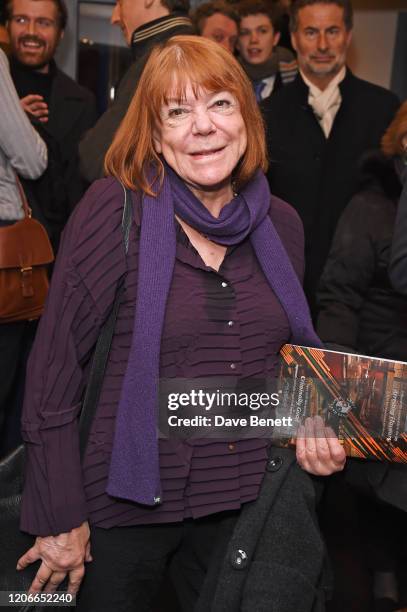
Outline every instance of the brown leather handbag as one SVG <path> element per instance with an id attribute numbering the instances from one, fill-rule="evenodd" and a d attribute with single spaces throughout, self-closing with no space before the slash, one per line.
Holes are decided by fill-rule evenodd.
<path id="1" fill-rule="evenodd" d="M 25 218 L 9 226 L 0 227 L 0 323 L 8 323 L 17 321 L 37 319 L 42 314 L 49 286 L 47 266 L 54 260 L 54 254 L 46 231 L 43 225 L 32 217 L 32 212 L 28 205 L 25 193 L 17 176 L 16 179 L 24 211 Z"/>

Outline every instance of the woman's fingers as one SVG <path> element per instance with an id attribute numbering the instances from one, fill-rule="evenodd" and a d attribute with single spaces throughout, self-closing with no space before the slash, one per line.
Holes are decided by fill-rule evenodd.
<path id="1" fill-rule="evenodd" d="M 50 593 L 55 592 L 67 575 L 67 572 L 61 571 L 52 571 L 43 561 L 30 587 L 28 592 L 34 594 L 42 591 Z M 79 590 L 79 589 L 85 573 L 84 564 L 70 571 L 67 592 L 75 596 Z"/>
<path id="2" fill-rule="evenodd" d="M 51 575 L 43 591 L 48 593 L 52 593 L 56 591 L 59 585 L 62 583 L 66 576 L 67 572 L 56 572 L 54 571 Z"/>
<path id="3" fill-rule="evenodd" d="M 85 573 L 84 564 L 82 566 L 69 572 L 69 580 L 67 592 L 73 595 L 77 593 L 79 589 Z"/>
<path id="4" fill-rule="evenodd" d="M 300 466 L 305 470 L 315 475 L 328 475 L 343 469 L 346 457 L 343 449 L 334 432 L 329 428 L 325 428 L 324 421 L 320 416 L 305 419 L 305 425 L 300 427 L 297 434 L 297 460 Z"/>
<path id="5" fill-rule="evenodd" d="M 305 423 L 305 445 L 308 457 L 313 459 L 316 455 L 317 451 L 316 443 L 314 426 L 314 422 L 312 418 L 306 418 Z"/>
<path id="6" fill-rule="evenodd" d="M 41 592 L 46 585 L 49 579 L 53 572 L 53 570 L 48 567 L 43 561 L 27 593 L 33 594 Z"/>
<path id="7" fill-rule="evenodd" d="M 311 471 L 307 457 L 306 438 L 306 432 L 305 428 L 302 424 L 297 431 L 296 449 L 296 453 L 297 461 L 301 468 L 307 471 Z"/>
<path id="8" fill-rule="evenodd" d="M 315 441 L 317 453 L 317 458 L 320 463 L 326 464 L 330 461 L 331 457 L 330 448 L 327 441 L 326 437 L 325 428 L 325 424 L 323 420 L 319 415 L 314 418 L 314 429 Z"/>
<path id="9" fill-rule="evenodd" d="M 297 431 L 296 440 L 296 446 L 297 456 L 299 453 L 302 457 L 303 456 L 305 452 L 305 429 L 303 425 L 300 425 Z"/>
<path id="10" fill-rule="evenodd" d="M 19 570 L 23 569 L 32 563 L 40 559 L 40 555 L 37 547 L 35 543 L 22 557 L 18 560 L 16 569 Z"/>
<path id="11" fill-rule="evenodd" d="M 340 443 L 337 437 L 330 427 L 325 428 L 326 432 L 326 439 L 329 446 L 332 459 L 335 464 L 343 466 L 346 460 L 346 455 L 345 451 L 343 447 Z"/>

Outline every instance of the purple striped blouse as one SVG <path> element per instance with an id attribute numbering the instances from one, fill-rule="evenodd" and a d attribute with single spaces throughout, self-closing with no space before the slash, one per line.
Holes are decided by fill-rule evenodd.
<path id="1" fill-rule="evenodd" d="M 28 453 L 22 509 L 21 528 L 29 533 L 44 535 L 66 532 L 87 520 L 101 527 L 180 521 L 187 517 L 200 517 L 216 512 L 238 508 L 244 503 L 256 498 L 265 468 L 267 441 L 252 439 L 239 441 L 203 440 L 192 442 L 160 440 L 160 469 L 163 488 L 163 503 L 153 508 L 110 497 L 105 493 L 114 431 L 114 421 L 130 346 L 136 297 L 140 207 L 136 198 L 134 226 L 127 262 L 123 250 L 121 227 L 123 195 L 121 186 L 113 179 L 103 179 L 92 186 L 75 211 L 66 229 L 54 273 L 49 297 L 29 362 L 22 430 Z M 278 349 L 291 337 L 285 313 L 265 279 L 248 240 L 228 250 L 219 273 L 206 266 L 182 230 L 178 226 L 176 259 L 162 335 L 160 374 L 163 378 L 220 376 L 264 378 L 275 375 Z M 125 295 L 120 309 L 107 370 L 83 465 L 79 461 L 77 420 L 93 347 L 113 300 L 119 278 L 126 272 Z M 270 213 L 299 277 L 303 275 L 303 238 L 301 222 L 292 208 L 273 196 Z"/>

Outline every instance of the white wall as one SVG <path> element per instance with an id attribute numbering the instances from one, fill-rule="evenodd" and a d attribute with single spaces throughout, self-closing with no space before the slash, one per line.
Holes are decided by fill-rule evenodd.
<path id="1" fill-rule="evenodd" d="M 77 39 L 77 20 L 78 0 L 68 0 L 66 4 L 68 11 L 68 25 L 65 31 L 65 35 L 58 48 L 56 55 L 56 60 L 60 68 L 73 78 L 76 77 L 77 51 L 77 47 L 76 43 Z"/>
<path id="2" fill-rule="evenodd" d="M 80 3 L 79 10 L 80 17 L 79 20 L 79 39 L 87 38 L 93 41 L 93 42 L 117 46 L 127 46 L 121 29 L 117 26 L 112 26 L 110 22 L 113 6 L 108 5 L 85 3 Z"/>
<path id="3" fill-rule="evenodd" d="M 353 40 L 349 55 L 349 66 L 357 76 L 387 88 L 390 87 L 397 23 L 398 11 L 384 10 L 379 11 L 361 10 L 355 12 L 355 18 Z"/>
<path id="4" fill-rule="evenodd" d="M 69 15 L 68 20 L 68 27 L 65 33 L 65 36 L 57 52 L 56 59 L 60 68 L 74 78 L 76 77 L 76 66 L 78 55 L 78 49 L 76 41 L 85 38 L 92 40 L 93 42 L 126 47 L 126 45 L 123 35 L 119 27 L 113 27 L 110 23 L 110 19 L 114 4 L 114 0 L 98 0 L 97 4 L 75 0 L 66 0 Z"/>

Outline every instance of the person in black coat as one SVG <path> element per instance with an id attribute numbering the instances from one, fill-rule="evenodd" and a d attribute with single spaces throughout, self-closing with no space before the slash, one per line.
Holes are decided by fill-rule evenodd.
<path id="1" fill-rule="evenodd" d="M 388 274 L 392 238 L 397 209 L 397 203 L 401 193 L 401 182 L 393 160 L 378 152 L 369 154 L 363 162 L 360 189 L 353 197 L 341 217 L 336 230 L 329 255 L 321 279 L 317 296 L 319 311 L 317 332 L 327 347 L 379 357 L 407 361 L 407 298 L 392 288 Z"/>
<path id="2" fill-rule="evenodd" d="M 80 175 L 78 146 L 83 134 L 93 126 L 97 118 L 95 97 L 91 92 L 77 83 L 57 67 L 54 56 L 59 44 L 63 37 L 67 22 L 67 12 L 64 0 L 52 0 L 46 3 L 39 3 L 33 0 L 13 0 L 6 4 L 7 27 L 11 46 L 10 71 L 23 108 L 34 121 L 40 122 L 51 143 L 50 152 L 54 160 L 53 151 L 58 149 L 56 155 L 61 172 L 66 196 L 67 213 L 69 213 L 82 196 L 87 186 Z M 47 202 L 45 207 L 50 208 L 52 203 Z"/>
<path id="3" fill-rule="evenodd" d="M 399 160 L 398 169 L 401 180 L 403 184 L 403 190 L 399 202 L 393 239 L 389 274 L 393 287 L 403 295 L 407 295 L 407 188 L 407 100 L 402 106 L 399 112 L 400 123 L 398 132 L 389 134 L 390 142 L 395 147 L 399 154 Z"/>
<path id="4" fill-rule="evenodd" d="M 317 331 L 327 348 L 355 352 L 377 357 L 407 361 L 407 298 L 392 288 L 388 273 L 393 231 L 395 226 L 398 200 L 402 189 L 401 181 L 403 165 L 399 143 L 402 136 L 402 125 L 407 126 L 407 103 L 404 103 L 382 139 L 382 151 L 369 154 L 362 164 L 360 189 L 350 202 L 339 221 L 330 252 L 321 280 L 318 293 L 319 313 Z M 405 578 L 407 571 L 407 538 L 405 534 L 407 503 L 407 466 L 400 464 L 386 464 L 368 461 L 349 460 L 345 481 L 352 487 L 348 492 L 358 510 L 359 529 L 367 559 L 367 566 L 372 574 L 375 596 L 374 611 L 390 611 L 407 605 L 407 593 Z"/>
<path id="5" fill-rule="evenodd" d="M 393 93 L 358 78 L 346 67 L 346 53 L 351 40 L 352 14 L 350 3 L 345 0 L 335 0 L 316 4 L 308 0 L 300 0 L 291 6 L 291 27 L 293 44 L 297 51 L 300 73 L 295 81 L 275 93 L 263 107 L 267 129 L 270 164 L 268 176 L 272 192 L 292 204 L 298 211 L 304 224 L 306 243 L 306 263 L 305 290 L 315 316 L 316 311 L 315 296 L 318 282 L 326 260 L 338 219 L 357 188 L 357 164 L 363 153 L 370 149 L 377 149 L 382 135 L 396 112 L 400 102 Z M 317 34 L 308 39 L 307 33 L 310 29 Z M 333 27 L 338 33 L 334 38 L 329 33 Z"/>

